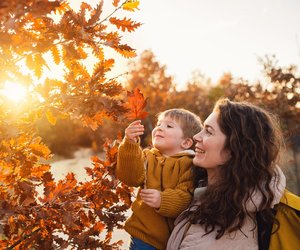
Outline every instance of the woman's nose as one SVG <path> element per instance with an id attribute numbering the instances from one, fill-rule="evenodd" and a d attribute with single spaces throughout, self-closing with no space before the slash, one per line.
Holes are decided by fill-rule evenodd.
<path id="1" fill-rule="evenodd" d="M 193 136 L 193 140 L 196 141 L 201 141 L 202 139 L 201 135 L 199 134 L 202 132 L 197 133 L 197 134 Z"/>

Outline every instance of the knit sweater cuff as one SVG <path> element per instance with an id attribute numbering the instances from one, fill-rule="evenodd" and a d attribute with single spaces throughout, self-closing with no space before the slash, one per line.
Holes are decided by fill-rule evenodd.
<path id="1" fill-rule="evenodd" d="M 160 208 L 157 209 L 157 212 L 161 215 L 167 217 L 176 217 L 181 209 L 180 205 L 175 202 L 174 201 L 174 200 L 171 195 L 165 192 L 161 192 L 161 204 Z"/>
<path id="2" fill-rule="evenodd" d="M 132 154 L 136 155 L 140 153 L 140 140 L 139 138 L 138 142 L 132 142 L 131 140 L 124 138 L 122 144 L 123 148 L 126 152 L 130 152 Z"/>

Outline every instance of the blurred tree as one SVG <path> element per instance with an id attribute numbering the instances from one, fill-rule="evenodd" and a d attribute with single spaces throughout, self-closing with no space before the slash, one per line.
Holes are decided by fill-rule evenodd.
<path id="1" fill-rule="evenodd" d="M 50 124 L 47 119 L 43 118 L 37 120 L 37 124 L 38 134 L 42 137 L 44 142 L 49 148 L 53 154 L 61 156 L 68 158 L 72 158 L 75 151 L 82 147 L 91 147 L 95 138 L 96 133 L 89 128 L 83 127 L 81 123 L 68 119 L 58 119 L 55 125 Z M 107 137 L 102 136 L 104 137 L 98 142 L 102 145 Z M 114 134 L 116 135 L 111 138 L 116 138 L 118 134 Z"/>
<path id="2" fill-rule="evenodd" d="M 171 102 L 174 107 L 179 107 L 187 109 L 191 111 L 200 116 L 203 122 L 208 115 L 214 104 L 212 97 L 209 96 L 209 93 L 211 93 L 212 87 L 211 80 L 199 71 L 194 71 L 192 74 L 192 78 L 186 83 L 186 87 L 182 90 L 178 91 L 169 98 L 171 98 Z"/>
<path id="3" fill-rule="evenodd" d="M 270 110 L 275 111 L 281 119 L 283 123 L 284 128 L 287 133 L 286 135 L 290 137 L 300 133 L 300 77 L 296 77 L 297 70 L 296 66 L 291 66 L 286 68 L 278 67 L 276 58 L 267 56 L 263 59 L 261 59 L 264 69 L 264 74 L 266 75 L 269 82 L 266 87 L 266 89 L 261 96 L 263 98 L 264 104 L 270 108 Z"/>
<path id="4" fill-rule="evenodd" d="M 296 139 L 300 134 L 300 76 L 296 77 L 297 71 L 297 67 L 292 65 L 285 68 L 277 66 L 277 60 L 275 56 L 266 56 L 265 58 L 261 58 L 260 60 L 264 68 L 264 73 L 269 81 L 264 92 L 261 94 L 261 98 L 264 106 L 265 106 L 279 117 L 284 131 L 287 144 L 292 151 L 293 158 L 294 172 L 292 175 L 296 180 L 296 184 L 293 190 L 299 194 L 300 194 L 300 164 L 297 158 L 297 151 L 299 152 L 299 145 L 296 144 L 297 140 Z"/>

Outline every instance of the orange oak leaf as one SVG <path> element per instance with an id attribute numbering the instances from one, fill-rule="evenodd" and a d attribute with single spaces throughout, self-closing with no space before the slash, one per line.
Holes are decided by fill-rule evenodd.
<path id="1" fill-rule="evenodd" d="M 131 58 L 136 56 L 136 53 L 134 49 L 133 49 L 129 46 L 125 44 L 126 45 L 120 45 L 113 48 L 124 57 L 127 58 Z"/>
<path id="2" fill-rule="evenodd" d="M 113 2 L 113 6 L 116 7 L 118 7 L 120 0 L 114 0 Z"/>
<path id="3" fill-rule="evenodd" d="M 115 25 L 119 29 L 120 29 L 124 32 L 126 31 L 131 32 L 138 28 L 141 24 L 141 23 L 136 22 L 132 21 L 129 17 L 128 20 L 125 16 L 123 19 L 119 19 L 115 17 L 111 17 L 109 20 L 111 24 Z"/>
<path id="4" fill-rule="evenodd" d="M 132 120 L 139 119 L 143 119 L 148 116 L 148 112 L 144 111 L 145 108 L 147 104 L 147 98 L 145 99 L 143 95 L 140 90 L 141 89 L 136 88 L 132 91 L 127 91 L 127 95 L 128 101 L 125 105 L 125 107 L 129 109 L 129 111 L 127 115 L 126 115 L 128 119 L 134 119 Z"/>
<path id="5" fill-rule="evenodd" d="M 64 2 L 59 5 L 59 6 L 55 8 L 55 12 L 61 15 L 65 13 L 66 11 L 71 10 L 71 8 L 67 2 Z"/>
<path id="6" fill-rule="evenodd" d="M 101 222 L 97 222 L 93 227 L 95 231 L 96 230 L 98 232 L 102 232 L 104 230 L 105 226 L 105 224 Z"/>

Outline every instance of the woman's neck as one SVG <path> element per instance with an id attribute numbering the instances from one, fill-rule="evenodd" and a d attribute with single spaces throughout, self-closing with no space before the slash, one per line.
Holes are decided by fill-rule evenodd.
<path id="1" fill-rule="evenodd" d="M 215 168 L 211 169 L 207 169 L 207 179 L 208 185 L 210 185 L 214 184 L 217 180 L 217 172 Z"/>

